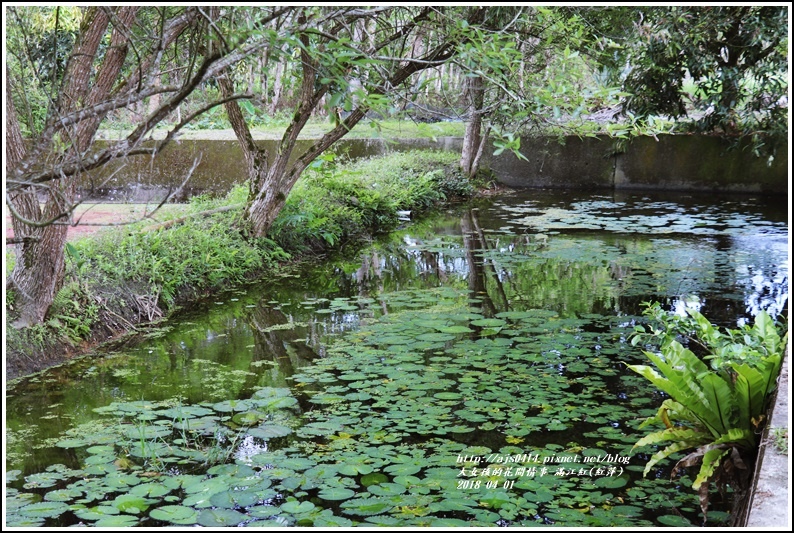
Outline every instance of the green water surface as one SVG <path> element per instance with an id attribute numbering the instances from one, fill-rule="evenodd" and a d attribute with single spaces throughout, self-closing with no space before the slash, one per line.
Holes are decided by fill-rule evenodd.
<path id="1" fill-rule="evenodd" d="M 624 366 L 645 361 L 641 351 L 626 341 L 641 315 L 643 302 L 656 300 L 675 312 L 694 307 L 719 326 L 737 327 L 762 309 L 778 317 L 788 305 L 788 230 L 784 206 L 771 206 L 762 198 L 638 194 L 592 195 L 532 190 L 456 208 L 422 220 L 349 255 L 262 285 L 228 292 L 114 352 L 94 354 L 9 385 L 6 395 L 6 526 L 94 525 L 111 527 L 184 525 L 245 526 L 684 526 L 703 523 L 689 477 L 670 479 L 670 464 L 662 464 L 644 479 L 642 469 L 654 449 L 631 447 L 645 431 L 637 426 L 655 411 L 664 396 Z M 730 500 L 714 494 L 707 524 L 726 522 Z"/>

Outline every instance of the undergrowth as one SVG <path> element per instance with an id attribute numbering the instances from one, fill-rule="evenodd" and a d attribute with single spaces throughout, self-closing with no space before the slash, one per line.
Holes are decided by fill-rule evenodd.
<path id="1" fill-rule="evenodd" d="M 330 153 L 322 156 L 307 170 L 291 192 L 283 209 L 270 232 L 273 240 L 290 252 L 324 252 L 352 242 L 356 243 L 366 236 L 390 231 L 396 228 L 402 220 L 416 216 L 429 209 L 457 199 L 470 197 L 486 182 L 468 180 L 458 169 L 458 155 L 450 152 L 432 151 L 412 151 L 342 163 L 340 158 Z"/>
<path id="2" fill-rule="evenodd" d="M 472 196 L 476 187 L 458 171 L 456 153 L 422 151 L 395 154 L 344 164 L 333 155 L 324 155 L 300 178 L 266 239 L 249 239 L 242 233 L 242 207 L 205 216 L 201 214 L 220 207 L 244 205 L 247 195 L 247 186 L 237 186 L 221 199 L 201 195 L 190 200 L 184 221 L 173 226 L 152 228 L 151 220 L 124 226 L 67 244 L 67 275 L 44 323 L 18 331 L 8 326 L 7 342 L 13 374 L 30 372 L 43 352 L 52 352 L 58 342 L 72 348 L 85 340 L 99 340 L 116 332 L 134 330 L 138 324 L 164 318 L 181 306 L 263 275 L 273 275 L 289 261 L 332 251 L 396 228 L 400 221 L 453 199 Z M 13 319 L 13 290 L 6 297 L 7 321 Z M 12 360 L 20 364 L 15 370 Z"/>

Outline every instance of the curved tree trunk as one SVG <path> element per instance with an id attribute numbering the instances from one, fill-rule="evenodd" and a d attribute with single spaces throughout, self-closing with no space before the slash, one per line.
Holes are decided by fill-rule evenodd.
<path id="1" fill-rule="evenodd" d="M 42 322 L 63 282 L 65 267 L 64 249 L 68 227 L 64 222 L 73 204 L 78 176 L 62 177 L 46 186 L 27 186 L 9 195 L 10 203 L 16 214 L 12 220 L 17 245 L 15 265 L 7 284 L 17 293 L 16 306 L 19 316 L 13 327 L 23 327 Z M 114 26 L 109 47 L 92 85 L 93 63 L 111 20 L 108 10 L 95 6 L 86 9 L 79 37 L 67 66 L 55 114 L 48 119 L 50 124 L 69 113 L 98 103 L 107 98 L 118 78 L 126 56 L 130 29 L 138 11 L 138 7 L 121 7 L 115 13 Z M 18 119 L 10 93 L 7 99 L 7 162 L 8 174 L 11 179 L 20 176 L 23 170 L 25 154 Z M 97 114 L 89 117 L 67 130 L 56 128 L 62 140 L 71 143 L 66 153 L 81 154 L 87 150 L 104 115 Z M 53 138 L 45 140 L 53 151 Z M 45 202 L 42 208 L 39 203 L 40 197 Z M 60 217 L 59 223 L 51 223 Z"/>
<path id="2" fill-rule="evenodd" d="M 315 142 L 302 153 L 294 157 L 298 136 L 318 105 L 329 90 L 329 84 L 319 82 L 323 79 L 318 75 L 319 61 L 308 52 L 311 48 L 308 35 L 300 30 L 298 34 L 301 42 L 300 59 L 301 86 L 297 104 L 290 123 L 269 163 L 265 153 L 256 147 L 236 102 L 231 101 L 225 104 L 232 125 L 247 160 L 250 180 L 248 201 L 244 218 L 250 236 L 256 238 L 265 236 L 285 204 L 287 197 L 303 171 L 321 154 L 343 137 L 360 121 L 365 117 L 369 108 L 366 102 L 353 103 L 356 107 L 347 118 Z M 371 74 L 381 76 L 380 80 L 362 89 L 370 96 L 382 96 L 394 91 L 413 75 L 426 69 L 445 64 L 456 52 L 457 43 L 451 36 L 420 57 L 397 63 L 391 73 L 381 73 L 379 68 L 373 68 Z M 382 47 L 398 39 L 407 38 L 430 13 L 430 9 L 422 9 L 409 24 L 396 30 L 367 53 L 374 54 Z M 230 79 L 224 77 L 219 84 L 225 98 L 233 93 L 233 84 Z M 473 8 L 469 14 L 470 23 L 481 22 L 485 8 Z M 329 35 L 334 35 L 350 25 L 354 20 L 343 21 L 328 30 Z M 307 12 L 299 8 L 296 17 L 298 28 L 307 23 Z M 349 72 L 348 84 L 353 79 L 367 77 L 359 73 Z"/>

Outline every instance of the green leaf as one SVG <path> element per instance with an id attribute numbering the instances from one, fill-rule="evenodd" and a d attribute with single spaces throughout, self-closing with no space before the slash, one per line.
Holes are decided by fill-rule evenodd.
<path id="1" fill-rule="evenodd" d="M 198 512 L 189 507 L 178 505 L 168 505 L 157 508 L 151 511 L 149 515 L 152 519 L 168 522 L 180 525 L 187 525 L 196 524 L 198 517 Z"/>
<path id="2" fill-rule="evenodd" d="M 315 509 L 315 505 L 313 503 L 306 501 L 301 502 L 293 500 L 294 501 L 288 501 L 281 505 L 281 510 L 287 513 L 294 514 L 300 514 L 307 513 Z"/>
<path id="3" fill-rule="evenodd" d="M 355 492 L 349 489 L 343 488 L 325 488 L 318 492 L 318 497 L 324 500 L 330 500 L 334 501 L 339 500 L 346 500 L 354 496 L 355 496 Z"/>
<path id="4" fill-rule="evenodd" d="M 139 520 L 137 517 L 128 515 L 116 515 L 112 516 L 106 516 L 101 518 L 94 523 L 94 527 L 107 528 L 115 528 L 113 529 L 121 528 L 132 527 L 138 524 Z"/>
<path id="5" fill-rule="evenodd" d="M 360 499 L 350 500 L 341 504 L 344 513 L 359 516 L 370 516 L 380 514 L 394 508 L 394 504 L 386 500 L 378 498 L 369 498 L 365 499 L 359 498 Z"/>
<path id="6" fill-rule="evenodd" d="M 214 507 L 226 509 L 233 509 L 241 507 L 246 507 L 255 504 L 259 499 L 258 495 L 253 491 L 227 490 L 213 494 L 210 498 L 210 504 Z"/>
<path id="7" fill-rule="evenodd" d="M 701 484 L 709 480 L 713 476 L 714 472 L 720 464 L 722 458 L 730 452 L 730 449 L 722 449 L 716 448 L 708 451 L 703 455 L 701 468 L 691 487 L 695 490 L 700 489 Z"/>
<path id="8" fill-rule="evenodd" d="M 23 507 L 18 510 L 17 513 L 23 516 L 31 518 L 56 518 L 70 509 L 65 503 L 52 501 L 46 501 L 44 502 L 34 503 Z"/>
<path id="9" fill-rule="evenodd" d="M 130 494 L 123 494 L 116 497 L 111 503 L 115 507 L 121 511 L 124 512 L 135 514 L 146 511 L 152 504 L 156 503 L 157 500 L 155 500 Z"/>
<path id="10" fill-rule="evenodd" d="M 667 526 L 676 527 L 694 527 L 692 523 L 687 519 L 681 516 L 677 515 L 664 515 L 657 518 L 657 521 L 663 525 Z"/>
<path id="11" fill-rule="evenodd" d="M 381 473 L 375 472 L 364 475 L 361 479 L 361 483 L 364 487 L 368 487 L 375 484 L 382 483 L 388 481 L 388 477 Z"/>
<path id="12" fill-rule="evenodd" d="M 249 428 L 247 431 L 248 434 L 265 440 L 282 437 L 292 433 L 292 429 L 288 427 L 276 424 L 266 424 L 268 425 L 263 425 L 256 428 Z"/>
<path id="13" fill-rule="evenodd" d="M 228 509 L 204 509 L 198 514 L 197 523 L 206 527 L 233 527 L 249 519 L 246 515 L 236 511 Z"/>
<path id="14" fill-rule="evenodd" d="M 96 521 L 106 517 L 109 515 L 118 515 L 121 511 L 115 507 L 108 505 L 100 505 L 94 507 L 74 510 L 75 515 L 82 520 Z"/>

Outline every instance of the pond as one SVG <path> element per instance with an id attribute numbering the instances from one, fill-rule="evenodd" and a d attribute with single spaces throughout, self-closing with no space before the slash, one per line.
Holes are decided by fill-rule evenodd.
<path id="1" fill-rule="evenodd" d="M 414 223 L 354 253 L 257 286 L 233 290 L 110 353 L 93 354 L 10 385 L 6 397 L 6 505 L 8 526 L 166 526 L 171 525 L 246 526 L 688 526 L 704 522 L 689 477 L 670 479 L 670 460 L 641 475 L 653 449 L 631 447 L 647 430 L 637 429 L 643 419 L 654 414 L 664 396 L 625 365 L 646 361 L 640 349 L 627 342 L 634 326 L 642 321 L 643 302 L 658 301 L 668 310 L 697 309 L 717 325 L 736 328 L 764 309 L 775 318 L 786 310 L 788 293 L 788 232 L 786 207 L 762 198 L 635 193 L 613 194 L 529 190 L 453 208 Z M 707 525 L 726 523 L 731 501 L 713 496 Z"/>

